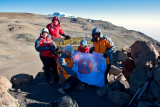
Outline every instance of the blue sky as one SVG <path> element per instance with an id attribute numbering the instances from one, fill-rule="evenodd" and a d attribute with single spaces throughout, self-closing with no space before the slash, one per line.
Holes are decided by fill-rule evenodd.
<path id="1" fill-rule="evenodd" d="M 86 0 L 35 0 L 0 0 L 0 4 L 1 4 L 0 8 L 0 12 L 24 12 L 40 14 L 47 14 L 55 12 L 62 12 L 76 16 L 83 17 L 83 18 L 100 19 L 111 22 L 112 23 L 119 26 L 122 26 L 128 29 L 140 31 L 150 36 L 159 41 L 160 41 L 160 0 Z"/>

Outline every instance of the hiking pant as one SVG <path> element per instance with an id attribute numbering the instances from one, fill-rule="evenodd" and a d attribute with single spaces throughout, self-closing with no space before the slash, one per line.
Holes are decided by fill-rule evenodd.
<path id="1" fill-rule="evenodd" d="M 79 79 L 74 76 L 70 76 L 62 86 L 62 87 L 64 90 L 68 90 L 72 87 L 74 87 L 79 84 L 80 85 L 82 85 L 82 83 Z"/>
<path id="2" fill-rule="evenodd" d="M 58 77 L 57 67 L 57 63 L 55 58 L 53 57 L 46 57 L 40 56 L 40 58 L 44 66 L 43 67 L 44 72 L 45 72 L 46 81 L 49 83 L 50 81 L 54 81 L 58 82 L 59 76 Z"/>
<path id="3" fill-rule="evenodd" d="M 109 64 L 108 63 L 107 68 L 105 72 L 105 76 L 104 74 L 105 78 L 105 84 L 108 84 L 107 75 L 109 73 L 111 66 L 111 64 Z"/>

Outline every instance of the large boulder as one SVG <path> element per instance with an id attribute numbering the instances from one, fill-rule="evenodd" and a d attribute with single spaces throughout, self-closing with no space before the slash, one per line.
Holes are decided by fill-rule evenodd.
<path id="1" fill-rule="evenodd" d="M 117 91 L 118 90 L 114 91 L 108 92 L 108 94 L 106 98 L 110 101 L 111 101 L 117 104 L 118 105 L 123 105 L 128 104 L 131 99 L 131 95 L 125 92 Z"/>
<path id="2" fill-rule="evenodd" d="M 122 74 L 122 70 L 113 65 L 111 65 L 111 70 L 110 68 L 109 74 L 116 75 L 116 76 L 120 74 L 121 72 Z"/>
<path id="3" fill-rule="evenodd" d="M 19 107 L 20 105 L 19 106 L 18 100 L 14 99 L 8 92 L 5 92 L 1 94 L 0 101 L 0 107 Z"/>
<path id="4" fill-rule="evenodd" d="M 96 92 L 99 96 L 103 96 L 108 95 L 106 94 L 112 90 L 110 88 L 107 83 L 104 87 L 98 89 Z"/>
<path id="5" fill-rule="evenodd" d="M 11 88 L 12 86 L 11 82 L 5 77 L 4 76 L 0 76 L 0 93 L 7 92 L 7 90 Z"/>
<path id="6" fill-rule="evenodd" d="M 118 56 L 119 62 L 125 62 L 125 61 L 128 57 L 127 52 L 122 52 L 124 51 L 120 52 L 119 51 Z"/>
<path id="7" fill-rule="evenodd" d="M 145 72 L 147 70 L 155 64 L 155 60 L 158 58 L 159 54 L 157 50 L 155 48 L 151 42 L 141 41 L 136 41 L 131 47 L 131 55 L 134 61 L 135 66 L 138 67 L 144 68 Z"/>
<path id="8" fill-rule="evenodd" d="M 33 80 L 33 76 L 28 74 L 19 74 L 14 76 L 11 78 L 12 85 L 13 84 L 15 86 L 19 86 L 19 85 L 28 83 Z"/>
<path id="9" fill-rule="evenodd" d="M 155 71 L 154 75 L 154 79 L 159 86 L 160 86 L 160 67 Z"/>
<path id="10" fill-rule="evenodd" d="M 126 60 L 123 65 L 123 69 L 122 72 L 125 77 L 127 80 L 128 82 L 129 80 L 129 79 L 135 67 L 134 62 L 131 58 L 130 58 L 126 59 Z"/>

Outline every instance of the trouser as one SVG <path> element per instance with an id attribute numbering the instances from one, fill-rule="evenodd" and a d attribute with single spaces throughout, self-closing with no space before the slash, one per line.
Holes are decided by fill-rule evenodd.
<path id="1" fill-rule="evenodd" d="M 70 76 L 62 86 L 63 89 L 67 91 L 68 90 L 72 87 L 74 87 L 79 84 L 80 85 L 82 85 L 82 83 L 79 79 L 74 76 Z"/>
<path id="2" fill-rule="evenodd" d="M 40 56 L 40 58 L 44 66 L 43 67 L 44 72 L 45 72 L 46 81 L 49 83 L 50 81 L 54 81 L 58 82 L 59 76 L 58 77 L 57 67 L 57 63 L 55 58 L 53 57 L 46 57 Z"/>
<path id="3" fill-rule="evenodd" d="M 107 75 L 109 73 L 111 66 L 111 64 L 109 64 L 108 63 L 107 68 L 105 72 L 105 76 L 104 74 L 105 78 L 105 84 L 108 84 Z"/>

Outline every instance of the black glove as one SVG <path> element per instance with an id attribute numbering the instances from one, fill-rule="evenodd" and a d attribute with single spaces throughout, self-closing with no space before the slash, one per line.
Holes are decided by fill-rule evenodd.
<path id="1" fill-rule="evenodd" d="M 55 51 L 58 51 L 60 49 L 58 48 L 57 47 Z"/>
<path id="2" fill-rule="evenodd" d="M 90 48 L 89 53 L 92 53 L 95 49 L 95 47 L 91 47 L 93 48 Z"/>
<path id="3" fill-rule="evenodd" d="M 72 38 L 68 35 L 66 35 L 65 38 L 65 40 L 71 39 Z"/>
<path id="4" fill-rule="evenodd" d="M 105 54 L 102 56 L 105 58 L 109 57 Z"/>

